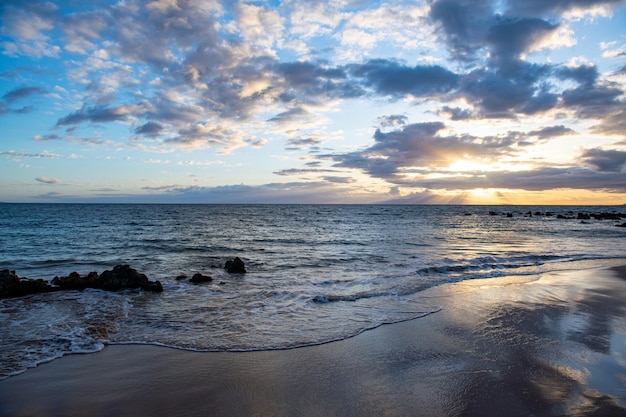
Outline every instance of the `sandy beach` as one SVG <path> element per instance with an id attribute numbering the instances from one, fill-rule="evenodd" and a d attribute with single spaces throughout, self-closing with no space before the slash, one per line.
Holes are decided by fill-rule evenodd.
<path id="1" fill-rule="evenodd" d="M 626 416 L 626 267 L 612 269 L 571 271 L 532 276 L 477 280 L 435 287 L 424 292 L 424 296 L 442 307 L 440 312 L 415 320 L 383 326 L 348 339 L 323 345 L 285 350 L 250 352 L 192 352 L 145 345 L 110 345 L 99 353 L 66 356 L 0 382 L 0 416 L 398 416 Z"/>

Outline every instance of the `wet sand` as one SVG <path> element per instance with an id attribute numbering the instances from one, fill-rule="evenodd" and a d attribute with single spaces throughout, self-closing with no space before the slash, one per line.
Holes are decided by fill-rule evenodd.
<path id="1" fill-rule="evenodd" d="M 349 339 L 318 346 L 278 351 L 205 353 L 142 345 L 109 346 L 99 353 L 67 356 L 0 382 L 0 416 L 384 416 L 563 416 L 625 416 L 626 408 L 626 266 L 618 269 L 573 271 L 538 276 L 480 280 L 442 286 L 424 292 L 424 296 L 443 307 L 440 312 L 415 320 L 380 327 Z"/>

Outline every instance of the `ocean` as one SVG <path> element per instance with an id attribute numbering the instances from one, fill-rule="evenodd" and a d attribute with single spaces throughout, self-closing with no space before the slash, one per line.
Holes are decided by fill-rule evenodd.
<path id="1" fill-rule="evenodd" d="M 96 352 L 108 344 L 151 344 L 198 351 L 235 351 L 281 349 L 325 343 L 347 338 L 384 324 L 419 318 L 440 311 L 443 307 L 419 296 L 426 288 L 464 280 L 520 275 L 531 276 L 553 271 L 609 266 L 623 263 L 626 244 L 626 228 L 615 227 L 626 219 L 578 218 L 578 213 L 624 213 L 626 207 L 365 205 L 242 205 L 0 204 L 0 269 L 15 270 L 20 277 L 51 279 L 75 271 L 85 275 L 93 270 L 99 273 L 125 263 L 164 285 L 162 294 L 130 289 L 113 293 L 94 289 L 48 293 L 0 300 L 0 380 L 66 354 Z M 238 256 L 245 262 L 247 274 L 228 274 L 223 268 L 225 262 Z M 211 283 L 195 284 L 175 277 L 199 273 L 214 277 Z"/>

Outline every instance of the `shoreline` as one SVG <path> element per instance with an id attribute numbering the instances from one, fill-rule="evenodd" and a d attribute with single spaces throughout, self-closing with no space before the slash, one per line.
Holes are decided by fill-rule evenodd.
<path id="1" fill-rule="evenodd" d="M 350 338 L 319 345 L 280 350 L 233 352 L 194 352 L 150 345 L 109 345 L 97 353 L 66 356 L 0 381 L 0 416 L 94 415 L 105 416 L 147 415 L 292 416 L 388 415 L 393 416 L 471 415 L 491 416 L 502 415 L 624 415 L 626 411 L 626 323 L 626 265 L 620 267 L 558 272 L 532 276 L 481 279 L 439 286 L 424 291 L 424 297 L 443 306 L 439 312 L 409 321 L 383 325 Z"/>

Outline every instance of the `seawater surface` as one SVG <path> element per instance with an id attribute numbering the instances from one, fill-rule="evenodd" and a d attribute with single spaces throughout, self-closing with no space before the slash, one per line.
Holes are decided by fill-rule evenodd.
<path id="1" fill-rule="evenodd" d="M 95 270 L 99 273 L 125 263 L 163 284 L 163 294 L 131 290 L 114 293 L 96 290 L 59 292 L 0 300 L 0 379 L 23 371 L 27 368 L 69 353 L 98 351 L 108 343 L 145 343 L 202 351 L 281 349 L 322 343 L 343 339 L 380 325 L 421 317 L 439 311 L 441 307 L 420 296 L 423 290 L 436 285 L 463 280 L 514 275 L 534 275 L 557 270 L 608 265 L 624 260 L 626 229 L 615 227 L 617 220 L 556 219 L 558 214 L 575 217 L 579 213 L 626 212 L 626 207 L 439 206 L 359 205 L 126 205 L 74 204 L 0 204 L 0 269 L 15 269 L 20 277 L 51 279 L 75 271 L 83 275 Z M 243 275 L 225 273 L 224 262 L 237 256 L 244 260 L 248 273 Z M 180 275 L 192 276 L 197 271 L 215 278 L 211 283 L 195 285 L 175 278 Z"/>

